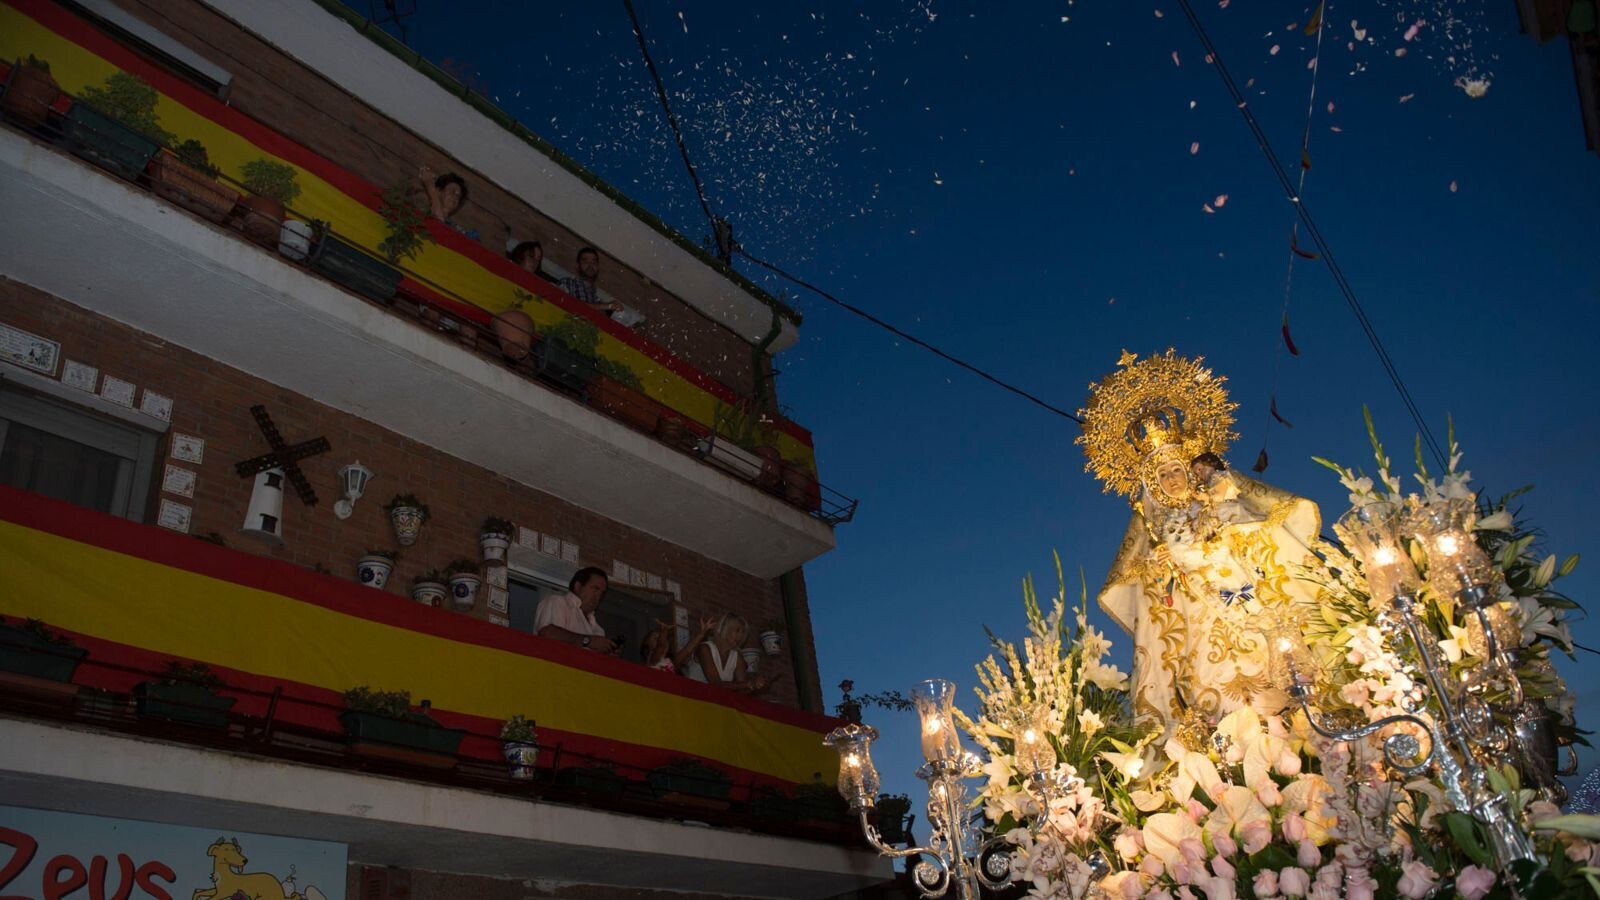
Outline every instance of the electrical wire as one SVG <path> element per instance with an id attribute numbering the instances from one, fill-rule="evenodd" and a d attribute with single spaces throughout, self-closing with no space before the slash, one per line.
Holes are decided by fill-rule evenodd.
<path id="1" fill-rule="evenodd" d="M 1277 155 L 1225 64 L 1223 59 L 1195 12 L 1190 0 L 1177 0 L 1207 55 L 1275 174 L 1287 198 L 1294 206 L 1300 222 L 1317 246 L 1329 271 L 1379 359 L 1380 363 L 1438 464 L 1443 469 L 1446 464 L 1445 457 L 1359 300 L 1336 260 L 1328 243 Z"/>
<path id="2" fill-rule="evenodd" d="M 1052 413 L 1069 419 L 1081 425 L 1085 421 L 1076 415 L 1049 403 L 1041 398 L 904 331 L 885 321 L 841 299 L 818 286 L 752 254 L 741 246 L 735 245 L 734 251 L 759 266 L 813 293 L 891 333 L 948 361 L 1007 391 L 1023 398 Z"/>
<path id="3" fill-rule="evenodd" d="M 716 234 L 718 218 L 713 214 L 697 170 L 691 158 L 682 132 L 668 100 L 663 81 L 648 50 L 647 41 L 631 0 L 622 0 L 626 9 L 646 67 L 652 79 L 657 95 L 675 139 L 679 152 L 693 184 L 701 207 Z"/>

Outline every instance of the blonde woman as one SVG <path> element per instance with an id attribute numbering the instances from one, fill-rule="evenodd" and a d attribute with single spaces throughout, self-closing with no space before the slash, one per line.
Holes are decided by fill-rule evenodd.
<path id="1" fill-rule="evenodd" d="M 761 675 L 751 676 L 742 657 L 740 650 L 748 636 L 748 626 L 744 619 L 736 615 L 727 615 L 717 626 L 709 639 L 701 643 L 686 668 L 687 677 L 740 692 L 754 694 L 763 692 L 771 685 L 771 679 Z"/>

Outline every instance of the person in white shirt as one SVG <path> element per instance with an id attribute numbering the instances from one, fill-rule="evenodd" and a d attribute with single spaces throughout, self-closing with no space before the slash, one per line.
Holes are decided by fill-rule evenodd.
<path id="1" fill-rule="evenodd" d="M 546 596 L 540 603 L 535 614 L 534 627 L 536 635 L 577 645 L 603 653 L 614 653 L 617 649 L 616 643 L 608 638 L 594 616 L 608 588 L 608 580 L 604 571 L 595 567 L 586 567 L 575 573 L 565 594 Z"/>
<path id="2" fill-rule="evenodd" d="M 717 627 L 712 637 L 699 645 L 694 656 L 687 665 L 685 674 L 692 679 L 728 688 L 739 692 L 754 694 L 765 691 L 770 685 L 772 679 L 761 675 L 751 676 L 740 651 L 748 634 L 748 626 L 744 619 L 736 615 L 727 615 Z"/>

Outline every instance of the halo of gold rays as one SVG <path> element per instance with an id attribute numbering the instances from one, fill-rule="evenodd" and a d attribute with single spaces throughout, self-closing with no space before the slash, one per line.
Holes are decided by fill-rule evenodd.
<path id="1" fill-rule="evenodd" d="M 1203 356 L 1188 360 L 1169 348 L 1165 353 L 1139 360 L 1136 354 L 1124 350 L 1118 361 L 1119 368 L 1099 382 L 1090 384 L 1087 405 L 1078 412 L 1084 423 L 1077 441 L 1087 456 L 1085 470 L 1101 481 L 1104 490 L 1130 496 L 1140 487 L 1142 463 L 1154 446 L 1141 446 L 1133 432 L 1143 423 L 1146 428 L 1145 440 L 1156 438 L 1168 445 L 1180 443 L 1188 459 L 1207 451 L 1222 455 L 1237 435 L 1233 432 L 1235 403 L 1229 401 L 1224 379 L 1203 366 Z M 1159 425 L 1174 425 L 1178 428 L 1162 430 Z"/>

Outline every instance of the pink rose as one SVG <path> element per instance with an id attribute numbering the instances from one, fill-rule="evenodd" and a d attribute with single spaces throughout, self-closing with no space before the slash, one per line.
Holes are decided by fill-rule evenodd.
<path id="1" fill-rule="evenodd" d="M 1330 886 L 1318 883 L 1312 886 L 1308 895 L 1308 900 L 1341 900 L 1341 892 L 1338 886 Z"/>
<path id="2" fill-rule="evenodd" d="M 1310 876 L 1304 869 L 1293 867 L 1285 867 L 1279 873 L 1279 888 L 1286 897 L 1305 897 L 1310 887 Z"/>
<path id="3" fill-rule="evenodd" d="M 1321 862 L 1321 852 L 1309 839 L 1301 839 L 1298 844 L 1296 863 L 1301 867 L 1309 870 L 1317 867 Z"/>
<path id="4" fill-rule="evenodd" d="M 1144 900 L 1174 900 L 1173 896 L 1170 891 L 1163 888 L 1155 888 L 1145 895 Z"/>
<path id="5" fill-rule="evenodd" d="M 1236 869 L 1224 858 L 1219 856 L 1211 859 L 1211 867 L 1214 874 L 1218 877 L 1227 879 L 1231 882 L 1236 878 Z"/>
<path id="6" fill-rule="evenodd" d="M 1369 880 L 1364 880 L 1352 883 L 1347 883 L 1345 887 L 1345 900 L 1375 900 L 1375 884 Z M 1478 900 L 1478 898 L 1469 898 L 1469 900 Z"/>
<path id="7" fill-rule="evenodd" d="M 1409 900 L 1420 900 L 1432 892 L 1435 886 L 1436 874 L 1429 866 L 1417 859 L 1404 864 L 1397 888 L 1401 895 Z"/>
<path id="8" fill-rule="evenodd" d="M 1292 813 L 1285 816 L 1281 825 L 1281 830 L 1285 839 L 1297 844 L 1307 839 L 1308 835 L 1307 823 L 1300 813 Z"/>
<path id="9" fill-rule="evenodd" d="M 1264 869 L 1255 876 L 1252 883 L 1253 892 L 1257 898 L 1270 898 L 1277 895 L 1279 888 L 1279 880 L 1276 872 L 1269 869 Z"/>
<path id="10" fill-rule="evenodd" d="M 1318 870 L 1315 877 L 1316 884 L 1331 888 L 1337 894 L 1344 879 L 1343 867 L 1337 862 L 1331 862 Z M 1302 844 L 1302 854 L 1305 844 Z"/>
<path id="11" fill-rule="evenodd" d="M 1114 840 L 1114 849 L 1123 860 L 1132 862 L 1144 848 L 1142 832 L 1135 828 L 1125 828 L 1117 834 Z"/>
<path id="12" fill-rule="evenodd" d="M 1228 834 L 1219 832 L 1213 838 L 1213 845 L 1216 852 L 1220 857 L 1227 858 L 1231 858 L 1238 850 L 1238 845 Z"/>
<path id="13" fill-rule="evenodd" d="M 1268 779 L 1263 779 L 1256 788 L 1257 799 L 1266 807 L 1271 808 L 1279 805 L 1284 801 L 1281 792 L 1276 783 Z"/>
<path id="14" fill-rule="evenodd" d="M 1487 894 L 1496 882 L 1496 874 L 1491 870 L 1478 866 L 1470 865 L 1463 868 L 1456 877 L 1455 888 L 1464 900 L 1479 900 Z"/>
<path id="15" fill-rule="evenodd" d="M 1197 883 L 1206 896 L 1206 900 L 1235 900 L 1234 880 L 1231 876 L 1226 878 L 1218 876 L 1202 879 Z"/>
<path id="16" fill-rule="evenodd" d="M 1271 823 L 1265 817 L 1245 824 L 1240 830 L 1239 837 L 1243 852 L 1248 855 L 1254 855 L 1266 847 L 1272 840 Z"/>
<path id="17" fill-rule="evenodd" d="M 1288 777 L 1293 777 L 1300 773 L 1302 766 L 1301 758 L 1295 753 L 1285 750 L 1279 757 L 1274 766 L 1275 771 L 1279 774 Z"/>

